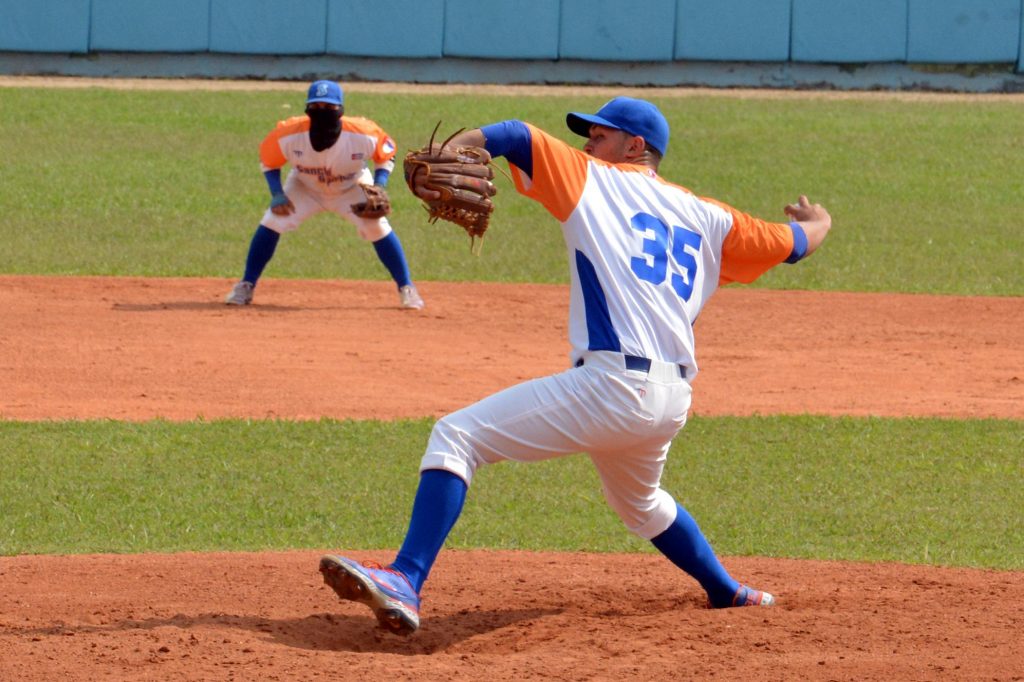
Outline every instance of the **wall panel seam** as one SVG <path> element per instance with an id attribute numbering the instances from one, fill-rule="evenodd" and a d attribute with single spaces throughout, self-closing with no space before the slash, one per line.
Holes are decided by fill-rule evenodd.
<path id="1" fill-rule="evenodd" d="M 794 28 L 795 4 L 796 0 L 789 0 L 789 36 L 787 54 L 787 63 L 793 62 L 794 46 L 794 34 L 795 36 Z"/>

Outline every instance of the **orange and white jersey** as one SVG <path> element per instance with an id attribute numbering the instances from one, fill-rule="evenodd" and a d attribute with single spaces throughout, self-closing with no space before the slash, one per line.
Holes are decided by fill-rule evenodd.
<path id="1" fill-rule="evenodd" d="M 517 191 L 541 203 L 562 225 L 571 273 L 569 334 L 574 362 L 586 351 L 607 350 L 685 365 L 690 379 L 697 371 L 692 326 L 705 303 L 721 283 L 734 281 L 751 282 L 774 265 L 803 256 L 798 240 L 806 240 L 799 226 L 761 221 L 717 201 L 697 197 L 685 188 L 668 182 L 646 166 L 605 163 L 526 123 L 510 121 L 482 128 L 491 154 L 507 156 Z"/>
<path id="2" fill-rule="evenodd" d="M 313 148 L 309 138 L 310 118 L 304 115 L 280 121 L 262 142 L 259 152 L 262 172 L 279 169 L 287 163 L 292 165 L 292 175 L 296 177 L 309 189 L 331 195 L 341 194 L 353 187 L 371 160 L 377 169 L 383 168 L 390 173 L 394 169 L 395 143 L 374 121 L 359 117 L 342 117 L 342 133 L 331 147 L 318 152 Z"/>

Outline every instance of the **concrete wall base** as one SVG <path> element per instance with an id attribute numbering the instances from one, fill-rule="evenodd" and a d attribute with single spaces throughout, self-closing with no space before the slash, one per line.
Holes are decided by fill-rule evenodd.
<path id="1" fill-rule="evenodd" d="M 333 78 L 344 82 L 369 81 L 426 83 L 611 85 L 669 87 L 681 86 L 803 89 L 872 90 L 904 90 L 1011 93 L 1024 92 L 1024 74 L 1015 73 L 1013 64 L 972 65 L 840 64 L 733 62 L 669 62 L 523 61 L 517 60 L 364 58 L 324 55 L 306 56 L 269 56 L 199 53 L 94 53 L 82 55 L 0 52 L 0 74 L 34 76 L 127 77 L 287 80 L 311 81 L 320 78 Z"/>

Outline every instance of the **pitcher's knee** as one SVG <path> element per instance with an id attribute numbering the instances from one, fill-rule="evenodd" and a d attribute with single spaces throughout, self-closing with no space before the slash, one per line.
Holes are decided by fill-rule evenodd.
<path id="1" fill-rule="evenodd" d="M 469 485 L 477 468 L 485 462 L 477 455 L 471 442 L 470 435 L 466 430 L 458 427 L 450 414 L 436 422 L 432 430 L 424 456 L 421 461 L 420 470 L 433 469 L 443 469 L 459 476 Z"/>
<path id="2" fill-rule="evenodd" d="M 646 540 L 650 540 L 664 532 L 674 521 L 676 513 L 676 507 L 674 499 L 666 492 L 659 488 L 649 498 L 637 499 L 627 498 L 605 491 L 606 499 L 610 507 L 615 511 L 629 531 Z"/>

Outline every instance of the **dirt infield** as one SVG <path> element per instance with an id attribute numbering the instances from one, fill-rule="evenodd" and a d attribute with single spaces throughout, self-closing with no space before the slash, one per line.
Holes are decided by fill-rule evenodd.
<path id="1" fill-rule="evenodd" d="M 224 279 L 183 279 L 18 277 L 0 275 L 0 307 L 5 318 L 0 341 L 0 418 L 24 420 L 94 418 L 183 420 L 240 417 L 314 419 L 322 416 L 384 419 L 441 415 L 516 382 L 560 370 L 569 364 L 566 336 L 568 289 L 564 286 L 426 282 L 420 286 L 428 305 L 422 313 L 398 309 L 393 284 L 382 282 L 264 280 L 253 306 L 240 309 L 221 304 L 232 283 Z M 767 291 L 727 287 L 716 294 L 696 325 L 699 373 L 695 381 L 693 413 L 707 415 L 794 414 L 1024 418 L 1024 299 Z"/>
<path id="2" fill-rule="evenodd" d="M 0 558 L 0 680 L 210 679 L 591 680 L 1024 680 L 1024 573 L 912 566 L 725 557 L 729 570 L 777 592 L 781 604 L 772 610 L 705 611 L 697 586 L 657 555 L 640 556 L 444 551 L 424 594 L 424 628 L 406 640 L 376 630 L 366 608 L 338 602 L 316 573 L 318 552 Z M 379 282 L 301 282 L 266 279 L 249 309 L 228 309 L 219 302 L 231 283 L 214 279 L 0 277 L 0 418 L 22 420 L 104 418 L 132 420 L 239 417 L 304 419 L 437 416 L 514 382 L 565 367 L 565 286 L 422 283 L 427 308 L 421 312 L 398 310 L 392 286 Z M 695 414 L 791 413 L 1024 418 L 1024 299 L 775 292 L 737 289 L 721 291 L 703 314 L 697 328 L 701 373 L 695 381 Z M 388 561 L 388 554 L 366 552 L 356 557 Z"/>

